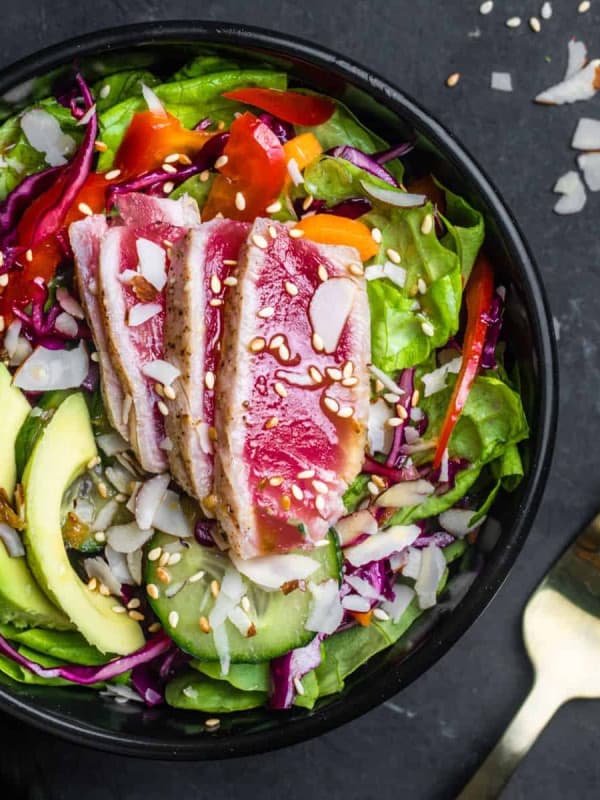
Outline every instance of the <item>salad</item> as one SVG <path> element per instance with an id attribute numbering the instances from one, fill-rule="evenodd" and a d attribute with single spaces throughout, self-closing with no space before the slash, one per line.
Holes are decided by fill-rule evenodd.
<path id="1" fill-rule="evenodd" d="M 293 84 L 284 71 L 205 52 L 167 76 L 146 60 L 124 66 L 108 60 L 54 73 L 7 99 L 0 135 L 0 671 L 16 682 L 96 689 L 108 702 L 162 704 L 212 715 L 205 726 L 217 728 L 221 715 L 259 707 L 312 709 L 319 699 L 342 691 L 349 674 L 404 636 L 418 618 L 443 601 L 454 581 L 477 570 L 477 534 L 500 489 L 513 490 L 524 474 L 519 448 L 529 429 L 501 327 L 506 295 L 485 252 L 483 215 L 422 168 L 411 143 L 386 143 L 337 100 Z"/>

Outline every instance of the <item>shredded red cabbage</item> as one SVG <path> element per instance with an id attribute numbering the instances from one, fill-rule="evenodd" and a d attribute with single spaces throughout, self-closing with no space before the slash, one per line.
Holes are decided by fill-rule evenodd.
<path id="1" fill-rule="evenodd" d="M 200 518 L 196 523 L 194 531 L 194 535 L 197 542 L 201 545 L 208 547 L 215 547 L 215 542 L 212 533 L 216 524 L 215 521 Z"/>
<path id="2" fill-rule="evenodd" d="M 296 694 L 295 678 L 300 680 L 305 674 L 319 666 L 321 662 L 321 641 L 323 637 L 319 633 L 308 646 L 293 650 L 284 655 L 272 660 L 270 665 L 271 677 L 271 689 L 270 704 L 271 708 L 279 710 L 291 708 Z"/>
<path id="3" fill-rule="evenodd" d="M 198 131 L 203 131 L 209 128 L 213 124 L 213 120 L 209 117 L 204 117 L 194 126 L 193 130 Z"/>
<path id="4" fill-rule="evenodd" d="M 396 158 L 400 158 L 406 155 L 414 149 L 415 144 L 408 142 L 407 142 L 394 146 L 375 154 L 372 156 L 377 163 L 381 165 Z"/>
<path id="5" fill-rule="evenodd" d="M 394 467 L 383 464 L 377 461 L 370 456 L 366 456 L 364 461 L 363 470 L 364 473 L 378 475 L 389 479 L 394 483 L 398 483 L 403 481 L 416 480 L 419 476 L 419 470 L 412 464 L 399 468 Z"/>
<path id="6" fill-rule="evenodd" d="M 397 188 L 398 184 L 396 180 L 374 157 L 369 155 L 358 149 L 347 145 L 341 145 L 327 151 L 327 155 L 343 159 L 366 171 L 387 183 Z"/>
<path id="7" fill-rule="evenodd" d="M 294 210 L 299 220 L 314 213 L 325 214 L 331 214 L 348 218 L 349 219 L 356 219 L 372 210 L 372 204 L 367 198 L 359 197 L 348 198 L 330 207 L 326 207 L 324 199 L 314 199 L 309 208 L 305 210 L 303 207 L 304 198 L 300 197 L 293 201 Z"/>
<path id="8" fill-rule="evenodd" d="M 455 541 L 455 537 L 448 533 L 440 531 L 419 536 L 413 543 L 411 546 L 418 548 L 424 548 L 431 544 L 434 544 L 442 548 L 446 547 Z"/>
<path id="9" fill-rule="evenodd" d="M 443 483 L 439 483 L 440 478 L 441 468 L 429 471 L 428 478 L 433 484 L 438 483 L 436 490 L 436 495 L 444 494 L 445 493 L 454 487 L 457 474 L 471 465 L 466 459 L 449 459 L 448 464 L 448 481 Z"/>
<path id="10" fill-rule="evenodd" d="M 172 649 L 152 660 L 138 665 L 133 668 L 131 676 L 132 685 L 148 706 L 153 707 L 164 703 L 164 692 L 166 683 L 188 662 L 189 657 L 175 646 Z"/>
<path id="11" fill-rule="evenodd" d="M 263 112 L 258 117 L 275 135 L 279 140 L 283 144 L 295 137 L 296 133 L 293 125 L 284 121 L 273 115 L 267 112 Z"/>
<path id="12" fill-rule="evenodd" d="M 407 368 L 402 371 L 398 385 L 403 391 L 397 404 L 397 407 L 401 406 L 404 410 L 406 417 L 401 424 L 394 428 L 394 433 L 392 445 L 386 461 L 386 465 L 391 466 L 401 466 L 402 456 L 402 448 L 405 442 L 405 429 L 410 413 L 411 407 L 411 402 L 414 390 L 414 386 L 415 368 Z"/>
<path id="13" fill-rule="evenodd" d="M 500 293 L 496 292 L 493 298 L 489 311 L 481 316 L 488 326 L 480 364 L 481 368 L 486 369 L 495 369 L 497 365 L 495 354 L 496 347 L 501 333 L 504 308 L 504 303 L 503 298 Z"/>
<path id="14" fill-rule="evenodd" d="M 63 310 L 57 303 L 53 304 L 49 310 L 44 311 L 50 295 L 46 283 L 40 278 L 36 278 L 31 282 L 30 295 L 30 314 L 26 312 L 15 303 L 12 309 L 13 313 L 22 323 L 22 333 L 33 346 L 41 345 L 47 349 L 58 350 L 64 349 L 66 343 L 89 338 L 90 334 L 86 325 L 82 321 L 77 321 L 77 331 L 74 337 L 56 329 L 56 320 Z"/>
<path id="15" fill-rule="evenodd" d="M 369 583 L 377 592 L 380 595 L 393 602 L 395 595 L 393 589 L 393 584 L 394 576 L 389 564 L 389 559 L 383 559 L 378 561 L 374 561 L 356 568 L 346 565 L 346 574 L 356 576 Z M 375 598 L 371 600 L 371 606 L 375 605 L 378 601 Z"/>

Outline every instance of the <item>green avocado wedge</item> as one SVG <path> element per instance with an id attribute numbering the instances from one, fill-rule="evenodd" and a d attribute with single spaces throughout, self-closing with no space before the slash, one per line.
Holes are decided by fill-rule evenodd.
<path id="1" fill-rule="evenodd" d="M 1 542 L 0 545 L 0 623 L 11 623 L 18 628 L 43 626 L 52 628 L 67 629 L 71 627 L 68 620 L 46 597 L 38 587 L 23 557 L 14 558 L 10 556 Z M 19 430 L 30 412 L 30 406 L 21 391 L 12 385 L 10 372 L 0 363 L 0 488 L 4 490 L 9 500 L 12 500 L 16 479 L 15 443 Z"/>
<path id="2" fill-rule="evenodd" d="M 72 569 L 63 543 L 60 515 L 63 494 L 97 452 L 87 407 L 83 395 L 79 393 L 69 396 L 59 407 L 38 440 L 25 470 L 23 481 L 25 493 L 26 521 L 25 540 L 28 562 L 40 585 L 51 599 L 63 610 L 86 640 L 103 653 L 127 655 L 143 646 L 145 640 L 140 626 L 126 615 L 114 613 L 115 599 L 91 591 Z"/>

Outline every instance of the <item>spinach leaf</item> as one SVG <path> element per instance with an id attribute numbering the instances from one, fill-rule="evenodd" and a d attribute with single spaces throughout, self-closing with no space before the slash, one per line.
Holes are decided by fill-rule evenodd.
<path id="1" fill-rule="evenodd" d="M 269 662 L 262 662 L 251 664 L 231 664 L 228 674 L 223 676 L 219 662 L 203 662 L 192 660 L 190 666 L 204 675 L 214 680 L 221 680 L 225 681 L 235 688 L 244 691 L 251 691 L 268 692 L 270 688 L 270 667 Z"/>
<path id="2" fill-rule="evenodd" d="M 40 654 L 45 655 L 58 660 L 57 663 L 72 663 L 84 665 L 99 665 L 104 664 L 111 658 L 104 655 L 91 645 L 76 631 L 57 631 L 41 629 L 33 629 L 19 630 L 10 625 L 0 625 L 0 634 L 11 641 L 25 646 L 36 653 L 31 659 L 42 663 L 39 658 Z"/>
<path id="3" fill-rule="evenodd" d="M 211 173 L 208 180 L 204 181 L 200 178 L 200 175 L 195 175 L 182 183 L 168 196 L 174 200 L 186 194 L 195 199 L 200 209 L 204 206 L 216 174 Z"/>
<path id="4" fill-rule="evenodd" d="M 193 671 L 189 671 L 171 680 L 166 687 L 166 701 L 172 707 L 218 714 L 246 710 L 262 706 L 267 702 L 268 696 L 266 692 L 260 691 L 244 691 L 233 686 L 225 680 L 214 680 Z"/>

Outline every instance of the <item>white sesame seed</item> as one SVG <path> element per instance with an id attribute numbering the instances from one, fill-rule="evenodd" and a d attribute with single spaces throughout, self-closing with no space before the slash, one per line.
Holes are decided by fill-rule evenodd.
<path id="1" fill-rule="evenodd" d="M 291 355 L 289 349 L 286 344 L 282 344 L 279 348 L 278 352 L 279 358 L 283 361 L 288 361 Z"/>
<path id="2" fill-rule="evenodd" d="M 221 292 L 222 288 L 221 280 L 219 278 L 217 274 L 212 274 L 210 282 L 211 290 L 214 294 L 218 294 Z"/>
<path id="3" fill-rule="evenodd" d="M 219 727 L 220 725 L 220 720 L 217 718 L 210 718 L 206 720 L 205 721 L 205 727 L 209 729 L 215 729 Z"/>
<path id="4" fill-rule="evenodd" d="M 411 400 L 411 405 L 413 408 L 417 406 L 419 402 L 420 398 L 420 391 L 417 389 L 415 389 L 412 395 Z"/>
<path id="5" fill-rule="evenodd" d="M 284 481 L 283 477 L 279 476 L 274 476 L 269 479 L 269 484 L 274 487 L 277 487 L 282 485 Z"/>
<path id="6" fill-rule="evenodd" d="M 323 282 L 327 281 L 329 276 L 327 270 L 325 266 L 321 264 L 318 268 L 318 275 L 319 279 Z"/>
<path id="7" fill-rule="evenodd" d="M 326 483 L 317 479 L 312 481 L 312 485 L 314 489 L 318 494 L 322 494 L 324 495 L 328 493 L 329 489 Z"/>
<path id="8" fill-rule="evenodd" d="M 104 584 L 100 583 L 98 590 L 101 595 L 106 597 L 110 596 L 110 590 Z"/>
<path id="9" fill-rule="evenodd" d="M 210 176 L 210 171 L 208 170 L 203 170 L 199 175 L 201 182 L 206 182 L 209 180 Z"/>
<path id="10" fill-rule="evenodd" d="M 187 580 L 188 583 L 194 583 L 200 581 L 205 575 L 206 574 L 204 570 L 200 570 L 189 577 Z"/>
<path id="11" fill-rule="evenodd" d="M 446 80 L 446 86 L 450 88 L 455 87 L 458 83 L 461 77 L 459 72 L 456 72 L 449 75 Z"/>
<path id="12" fill-rule="evenodd" d="M 163 163 L 162 166 L 162 170 L 168 174 L 176 174 L 177 172 L 177 168 L 172 165 L 167 163 Z"/>
<path id="13" fill-rule="evenodd" d="M 225 278 L 223 282 L 225 286 L 229 287 L 233 287 L 237 285 L 238 283 L 238 279 L 233 276 L 229 276 Z"/>
<path id="14" fill-rule="evenodd" d="M 373 612 L 373 616 L 377 619 L 384 621 L 386 621 L 390 619 L 390 618 L 387 612 L 380 608 L 375 608 Z"/>
<path id="15" fill-rule="evenodd" d="M 312 336 L 312 345 L 315 351 L 320 352 L 324 351 L 324 344 L 322 339 L 320 335 L 315 332 Z"/>
<path id="16" fill-rule="evenodd" d="M 262 319 L 267 319 L 273 316 L 276 310 L 272 307 L 265 307 L 258 311 L 257 316 Z"/>
<path id="17" fill-rule="evenodd" d="M 544 2 L 540 10 L 540 15 L 542 19 L 547 20 L 552 17 L 552 7 L 551 3 L 547 1 L 548 2 Z"/>
<path id="18" fill-rule="evenodd" d="M 353 415 L 354 411 L 353 407 L 349 406 L 345 406 L 340 409 L 338 413 L 338 417 L 346 419 L 351 418 Z"/>
<path id="19" fill-rule="evenodd" d="M 108 84 L 106 84 L 101 87 L 99 94 L 100 98 L 105 99 L 107 98 L 110 93 L 112 87 Z"/>
<path id="20" fill-rule="evenodd" d="M 168 181 L 164 183 L 163 188 L 163 193 L 165 194 L 169 194 L 174 190 L 175 186 L 175 185 L 172 181 Z"/>
<path id="21" fill-rule="evenodd" d="M 141 622 L 145 620 L 144 614 L 136 610 L 130 610 L 128 613 L 129 618 L 130 618 L 135 621 Z"/>
<path id="22" fill-rule="evenodd" d="M 357 277 L 362 277 L 364 274 L 364 270 L 361 264 L 354 263 L 350 263 L 347 268 L 349 273 Z"/>
<path id="23" fill-rule="evenodd" d="M 386 251 L 386 257 L 393 263 L 398 265 L 401 261 L 401 257 L 398 251 L 392 248 L 388 248 Z"/>
<path id="24" fill-rule="evenodd" d="M 427 285 L 424 279 L 423 278 L 419 278 L 417 283 L 417 287 L 420 294 L 424 295 L 427 291 Z"/>
<path id="25" fill-rule="evenodd" d="M 101 460 L 99 456 L 94 456 L 87 464 L 87 469 L 89 470 L 93 469 L 101 463 Z"/>
<path id="26" fill-rule="evenodd" d="M 282 382 L 276 382 L 274 385 L 274 389 L 275 391 L 280 397 L 285 398 L 287 397 L 288 393 L 286 388 Z"/>
<path id="27" fill-rule="evenodd" d="M 108 496 L 108 488 L 106 484 L 104 482 L 100 482 L 97 486 L 97 490 L 99 495 L 105 500 Z"/>
<path id="28" fill-rule="evenodd" d="M 314 366 L 310 366 L 308 369 L 308 372 L 311 379 L 315 384 L 322 384 L 323 378 L 318 368 Z"/>
<path id="29" fill-rule="evenodd" d="M 276 239 L 277 237 L 277 231 L 274 225 L 270 225 L 269 224 L 268 229 L 269 234 L 272 239 Z"/>
<path id="30" fill-rule="evenodd" d="M 297 473 L 297 479 L 308 479 L 313 478 L 315 474 L 315 470 L 313 469 L 307 469 L 301 471 Z"/>
<path id="31" fill-rule="evenodd" d="M 163 385 L 159 383 L 155 383 L 154 386 L 154 390 L 157 395 L 161 397 L 164 397 L 164 389 Z"/>
<path id="32" fill-rule="evenodd" d="M 485 15 L 490 14 L 493 9 L 493 0 L 485 0 L 480 6 L 480 14 Z"/>
<path id="33" fill-rule="evenodd" d="M 135 609 L 140 607 L 140 602 L 139 598 L 138 598 L 133 597 L 127 604 L 127 608 L 131 610 Z"/>
<path id="34" fill-rule="evenodd" d="M 281 211 L 282 207 L 282 203 L 278 200 L 266 207 L 266 212 L 270 214 L 275 214 Z"/>
<path id="35" fill-rule="evenodd" d="M 300 695 L 304 695 L 305 691 L 305 690 L 301 681 L 299 677 L 295 677 L 293 682 L 297 693 Z"/>
<path id="36" fill-rule="evenodd" d="M 347 361 L 344 365 L 342 369 L 343 377 L 346 379 L 350 378 L 353 375 L 354 365 L 352 361 Z"/>
<path id="37" fill-rule="evenodd" d="M 421 232 L 425 235 L 430 234 L 433 230 L 434 226 L 434 222 L 433 215 L 429 213 L 425 215 L 422 221 L 421 228 Z"/>
<path id="38" fill-rule="evenodd" d="M 591 9 L 591 4 L 590 0 L 582 0 L 579 5 L 577 11 L 578 9 L 578 13 L 582 14 L 587 12 Z"/>
<path id="39" fill-rule="evenodd" d="M 370 481 L 369 481 L 367 485 L 367 488 L 370 494 L 374 496 L 378 495 L 380 492 L 379 488 L 377 486 L 374 482 Z"/>
<path id="40" fill-rule="evenodd" d="M 118 493 L 114 498 L 116 502 L 120 503 L 124 503 L 128 500 L 128 496 L 122 493 Z"/>
<path id="41" fill-rule="evenodd" d="M 244 194 L 240 191 L 238 191 L 235 196 L 235 205 L 238 210 L 244 211 L 246 207 L 246 200 Z"/>
<path id="42" fill-rule="evenodd" d="M 96 542 L 101 543 L 107 542 L 106 541 L 106 536 L 105 532 L 101 531 L 99 531 L 94 534 L 94 538 Z"/>
<path id="43" fill-rule="evenodd" d="M 315 506 L 318 512 L 321 514 L 324 512 L 325 506 L 325 500 L 323 496 L 321 495 L 317 495 L 315 499 Z"/>
<path id="44" fill-rule="evenodd" d="M 517 16 L 510 17 L 512 18 L 507 19 L 505 23 L 506 27 L 511 28 L 509 29 L 514 29 L 520 26 L 521 24 L 521 18 Z"/>
<path id="45" fill-rule="evenodd" d="M 161 415 L 165 417 L 169 415 L 169 410 L 167 406 L 162 400 L 157 403 L 157 407 Z"/>
<path id="46" fill-rule="evenodd" d="M 304 231 L 300 228 L 294 228 L 289 231 L 289 236 L 293 238 L 300 238 L 304 235 Z"/>
<path id="47" fill-rule="evenodd" d="M 105 174 L 105 178 L 108 182 L 117 178 L 121 175 L 121 170 L 119 169 L 114 169 L 109 171 Z"/>
<path id="48" fill-rule="evenodd" d="M 260 337 L 256 337 L 249 343 L 249 348 L 252 352 L 257 353 L 261 351 L 265 348 L 266 344 L 265 339 Z"/>
<path id="49" fill-rule="evenodd" d="M 337 414 L 339 410 L 339 403 L 333 398 L 326 395 L 323 400 L 323 403 L 327 409 Z"/>
<path id="50" fill-rule="evenodd" d="M 211 371 L 207 371 L 205 375 L 205 382 L 206 388 L 210 390 L 214 389 L 215 383 L 215 374 Z"/>
<path id="51" fill-rule="evenodd" d="M 212 307 L 219 307 L 223 305 L 223 300 L 219 298 L 213 298 L 209 301 L 209 305 Z"/>
<path id="52" fill-rule="evenodd" d="M 159 566 L 163 567 L 167 565 L 169 560 L 170 554 L 167 552 L 163 552 L 160 557 L 159 562 Z"/>
<path id="53" fill-rule="evenodd" d="M 4 274 L 0 276 L 0 286 L 5 288 L 8 284 L 9 280 L 9 276 L 8 274 Z"/>
<path id="54" fill-rule="evenodd" d="M 402 425 L 404 421 L 402 418 L 398 417 L 392 417 L 388 419 L 387 418 L 386 424 L 388 427 L 393 428 L 398 427 Z"/>
<path id="55" fill-rule="evenodd" d="M 83 214 L 87 216 L 89 216 L 93 215 L 93 211 L 89 205 L 86 203 L 82 202 L 78 204 L 78 210 Z"/>
<path id="56" fill-rule="evenodd" d="M 293 283 L 289 281 L 285 281 L 285 289 L 287 293 L 291 296 L 295 296 L 298 294 L 298 290 L 297 286 Z"/>
<path id="57" fill-rule="evenodd" d="M 163 387 L 163 393 L 166 399 L 173 400 L 176 398 L 176 392 L 173 386 L 167 385 Z"/>
<path id="58" fill-rule="evenodd" d="M 308 195 L 304 200 L 302 204 L 302 210 L 307 211 L 310 207 L 314 201 L 314 199 L 312 195 Z"/>
<path id="59" fill-rule="evenodd" d="M 304 493 L 300 487 L 295 484 L 292 484 L 291 488 L 291 492 L 295 499 L 301 502 L 304 498 Z"/>
<path id="60" fill-rule="evenodd" d="M 435 331 L 433 325 L 428 321 L 423 321 L 421 324 L 421 328 L 424 334 L 429 337 L 433 336 Z"/>
<path id="61" fill-rule="evenodd" d="M 173 610 L 169 613 L 168 617 L 168 621 L 169 625 L 173 628 L 176 628 L 178 624 L 179 620 L 179 615 L 177 611 Z"/>
<path id="62" fill-rule="evenodd" d="M 179 161 L 180 155 L 179 153 L 171 153 L 165 157 L 164 162 L 170 164 L 175 163 Z"/>
<path id="63" fill-rule="evenodd" d="M 264 428 L 268 430 L 275 428 L 279 423 L 279 419 L 275 416 L 268 418 L 264 425 Z"/>
<path id="64" fill-rule="evenodd" d="M 116 605 L 112 607 L 112 611 L 117 614 L 122 614 L 126 613 L 126 609 L 121 605 Z"/>
<path id="65" fill-rule="evenodd" d="M 255 234 L 252 236 L 252 240 L 255 245 L 256 246 L 261 249 L 265 249 L 268 247 L 268 243 L 265 237 L 259 234 Z"/>
<path id="66" fill-rule="evenodd" d="M 240 604 L 243 610 L 247 613 L 249 613 L 251 609 L 251 606 L 249 598 L 245 595 L 244 595 L 241 600 Z"/>
<path id="67" fill-rule="evenodd" d="M 355 386 L 358 384 L 358 380 L 355 376 L 350 378 L 345 378 L 341 381 L 341 385 L 345 387 L 350 388 Z"/>
<path id="68" fill-rule="evenodd" d="M 537 17 L 533 16 L 529 18 L 529 25 L 531 29 L 533 32 L 538 33 L 541 31 L 541 25 L 540 21 Z"/>
<path id="69" fill-rule="evenodd" d="M 275 350 L 281 347 L 285 342 L 285 337 L 281 334 L 276 334 L 271 340 L 269 344 L 269 349 Z"/>
<path id="70" fill-rule="evenodd" d="M 149 561 L 155 561 L 159 559 L 162 553 L 162 549 L 161 547 L 157 547 L 152 549 L 148 552 L 148 556 L 147 556 Z"/>
<path id="71" fill-rule="evenodd" d="M 168 563 L 169 566 L 173 566 L 177 564 L 181 561 L 182 556 L 180 552 L 175 552 L 170 555 Z"/>
<path id="72" fill-rule="evenodd" d="M 343 373 L 339 368 L 327 367 L 325 371 L 327 375 L 331 380 L 336 381 L 341 381 L 343 377 Z"/>
<path id="73" fill-rule="evenodd" d="M 220 169 L 225 166 L 228 162 L 228 156 L 224 155 L 221 155 L 220 157 L 216 159 L 215 164 L 215 168 Z"/>
<path id="74" fill-rule="evenodd" d="M 28 249 L 25 254 L 25 257 L 28 262 L 31 262 L 33 259 L 33 253 L 32 249 Z"/>
<path id="75" fill-rule="evenodd" d="M 371 230 L 371 235 L 376 244 L 381 244 L 382 240 L 382 233 L 380 229 L 374 226 Z"/>
<path id="76" fill-rule="evenodd" d="M 402 420 L 406 420 L 408 417 L 408 413 L 406 409 L 402 406 L 399 405 L 397 408 L 397 414 Z"/>

